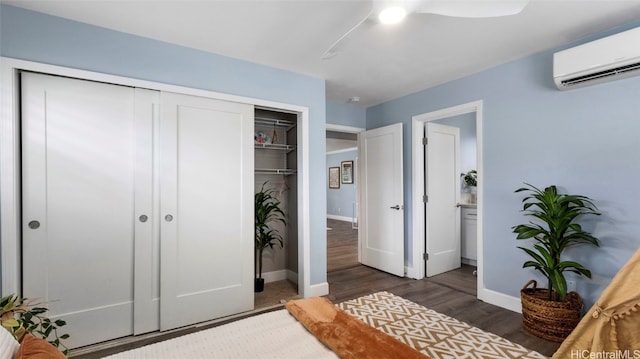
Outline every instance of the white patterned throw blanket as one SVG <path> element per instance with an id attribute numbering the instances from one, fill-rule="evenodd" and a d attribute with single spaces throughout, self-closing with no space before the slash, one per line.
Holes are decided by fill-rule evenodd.
<path id="1" fill-rule="evenodd" d="M 542 354 L 529 350 L 518 344 L 513 343 L 495 334 L 486 332 L 450 317 L 429 309 L 398 296 L 385 292 L 380 292 L 337 304 L 340 308 L 370 325 L 396 338 L 433 359 L 455 358 L 460 359 L 523 358 L 521 359 L 547 358 Z"/>
<path id="2" fill-rule="evenodd" d="M 433 359 L 457 358 L 468 359 L 514 358 L 531 359 L 538 359 L 547 357 L 491 333 L 486 332 L 397 296 L 386 292 L 379 292 L 338 304 L 339 308 L 379 330 L 392 336 Z M 216 358 L 338 358 L 335 354 L 324 346 L 284 309 L 248 318 L 217 327 L 113 355 L 108 359 L 155 359 L 176 358 L 193 359 Z"/>

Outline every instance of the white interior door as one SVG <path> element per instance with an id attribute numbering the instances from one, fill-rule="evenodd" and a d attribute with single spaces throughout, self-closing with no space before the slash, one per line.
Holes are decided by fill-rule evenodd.
<path id="1" fill-rule="evenodd" d="M 360 220 L 359 233 L 361 253 L 360 257 L 363 264 L 400 276 L 404 276 L 404 225 L 403 180 L 402 132 L 402 123 L 392 125 L 363 132 L 359 135 L 360 203 Z"/>
<path id="2" fill-rule="evenodd" d="M 254 166 L 253 143 L 253 106 L 198 97 L 163 92 L 160 129 L 161 163 L 160 171 L 161 205 L 161 331 L 253 309 L 253 297 L 254 219 L 253 212 Z"/>
<path id="3" fill-rule="evenodd" d="M 458 128 L 439 124 L 426 122 L 426 137 L 428 141 L 425 150 L 426 171 L 425 176 L 425 191 L 427 195 L 426 210 L 426 252 L 428 256 L 426 263 L 426 273 L 428 277 L 461 267 L 460 210 L 458 205 L 460 193 L 460 145 Z"/>
<path id="4" fill-rule="evenodd" d="M 68 323 L 64 330 L 70 334 L 68 347 L 76 347 L 133 334 L 134 280 L 134 244 L 135 214 L 150 206 L 149 202 L 135 200 L 134 194 L 137 189 L 151 186 L 151 174 L 136 170 L 134 154 L 150 144 L 150 121 L 138 118 L 133 110 L 138 94 L 133 88 L 24 72 L 22 76 L 22 204 L 23 208 L 22 249 L 23 296 L 46 301 L 51 318 L 64 318 Z"/>

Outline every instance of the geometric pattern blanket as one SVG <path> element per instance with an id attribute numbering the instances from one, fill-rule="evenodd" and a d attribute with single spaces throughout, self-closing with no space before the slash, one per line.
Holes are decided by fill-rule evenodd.
<path id="1" fill-rule="evenodd" d="M 363 321 L 371 326 L 392 336 L 433 359 L 484 359 L 501 358 L 541 359 L 546 357 L 539 353 L 529 350 L 518 344 L 514 343 L 495 334 L 484 331 L 445 315 L 429 309 L 398 296 L 385 292 L 380 292 L 340 303 L 338 307 L 353 316 Z"/>

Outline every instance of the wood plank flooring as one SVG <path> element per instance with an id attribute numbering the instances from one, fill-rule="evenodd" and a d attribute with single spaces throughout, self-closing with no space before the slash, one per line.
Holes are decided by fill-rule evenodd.
<path id="1" fill-rule="evenodd" d="M 357 247 L 358 243 L 357 236 L 357 229 L 353 229 L 351 222 L 328 219 L 327 224 L 328 229 L 327 232 L 327 271 L 330 272 L 359 265 L 357 256 L 358 252 Z"/>
<path id="2" fill-rule="evenodd" d="M 476 297 L 476 278 L 473 274 L 475 267 L 464 265 L 460 269 L 422 280 L 416 280 L 398 277 L 361 265 L 357 261 L 357 230 L 353 230 L 349 222 L 328 220 L 328 225 L 332 230 L 327 231 L 327 277 L 330 293 L 327 297 L 336 303 L 356 298 L 379 291 L 386 291 L 405 298 L 419 304 L 505 338 L 548 356 L 552 355 L 560 344 L 535 337 L 524 331 L 520 314 L 479 301 Z M 132 342 L 94 352 L 71 352 L 72 357 L 80 359 L 93 359 L 175 337 L 230 322 L 237 319 L 260 313 L 252 313 L 199 327 L 192 327 L 147 338 L 141 341 Z M 294 297 L 298 294 L 295 286 L 287 282 L 281 283 L 266 283 L 265 296 L 274 299 L 256 298 L 256 305 L 271 310 L 277 307 L 281 299 Z"/>

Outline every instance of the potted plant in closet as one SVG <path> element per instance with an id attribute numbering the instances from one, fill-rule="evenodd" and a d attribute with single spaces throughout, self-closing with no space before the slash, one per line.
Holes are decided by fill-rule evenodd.
<path id="1" fill-rule="evenodd" d="M 255 262 L 256 267 L 255 292 L 262 292 L 264 289 L 264 278 L 262 278 L 263 253 L 266 248 L 274 249 L 277 244 L 282 249 L 284 244 L 282 235 L 272 226 L 279 222 L 286 226 L 285 214 L 280 207 L 281 203 L 276 196 L 276 190 L 265 188 L 268 182 L 264 182 L 260 191 L 255 194 Z"/>
<path id="2" fill-rule="evenodd" d="M 576 291 L 569 292 L 565 272 L 571 272 L 591 279 L 591 272 L 580 263 L 562 258 L 564 252 L 570 247 L 581 244 L 599 246 L 598 239 L 584 230 L 576 221 L 581 216 L 600 215 L 591 199 L 585 196 L 560 193 L 554 184 L 542 190 L 525 182 L 527 187 L 517 189 L 515 193 L 526 192 L 527 194 L 522 201 L 524 214 L 533 220 L 529 222 L 512 227 L 513 233 L 517 234 L 517 240 L 534 239 L 533 249 L 518 246 L 531 258 L 523 263 L 523 268 L 532 268 L 540 272 L 547 280 L 547 288 L 537 288 L 537 283 L 533 280 L 528 282 L 521 291 L 523 323 L 525 329 L 535 335 L 552 341 L 561 342 L 571 333 L 580 320 L 580 314 L 583 304 L 581 297 Z"/>

